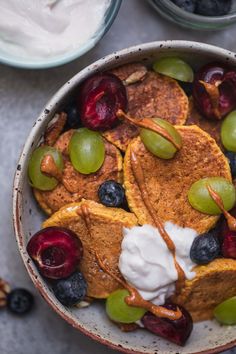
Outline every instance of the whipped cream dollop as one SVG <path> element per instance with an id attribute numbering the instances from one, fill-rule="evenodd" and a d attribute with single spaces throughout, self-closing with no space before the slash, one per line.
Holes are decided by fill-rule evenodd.
<path id="1" fill-rule="evenodd" d="M 136 226 L 129 229 L 124 227 L 124 236 L 121 247 L 121 252 L 119 260 L 119 267 L 120 271 L 127 282 L 137 289 L 141 296 L 146 300 L 150 301 L 156 305 L 162 305 L 168 297 L 174 294 L 175 290 L 175 283 L 178 278 L 178 273 L 176 269 L 173 256 L 159 232 L 158 229 L 150 225 L 145 225 L 141 226 Z M 165 222 L 164 228 L 174 243 L 176 248 L 176 260 L 184 271 L 186 278 L 190 280 L 194 278 L 195 274 L 192 269 L 196 264 L 192 262 L 189 255 L 191 246 L 193 241 L 197 235 L 196 231 L 190 228 L 183 228 L 170 222 Z"/>
<path id="2" fill-rule="evenodd" d="M 104 21 L 104 16 L 110 4 L 111 0 L 12 0 L 0 0 L 0 47 L 2 52 L 10 53 L 18 57 L 29 58 L 42 58 L 61 55 L 67 52 L 71 52 L 86 43 L 88 39 L 94 36 L 94 35 L 102 25 Z"/>

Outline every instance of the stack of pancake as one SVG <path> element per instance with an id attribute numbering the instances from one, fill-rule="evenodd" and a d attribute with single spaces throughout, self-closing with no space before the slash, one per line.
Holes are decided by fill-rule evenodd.
<path id="1" fill-rule="evenodd" d="M 143 145 L 136 127 L 123 122 L 116 127 L 103 133 L 106 149 L 106 158 L 100 170 L 90 175 L 83 175 L 74 170 L 68 155 L 68 145 L 73 129 L 61 134 L 54 145 L 62 152 L 65 165 L 63 173 L 63 183 L 59 183 L 55 189 L 47 192 L 34 190 L 35 197 L 42 208 L 50 217 L 42 226 L 61 226 L 73 230 L 80 238 L 84 247 L 84 255 L 80 267 L 88 283 L 88 296 L 95 298 L 105 298 L 120 286 L 116 281 L 100 269 L 95 256 L 96 250 L 105 260 L 110 270 L 120 277 L 118 263 L 123 235 L 123 227 L 131 227 L 135 225 L 152 224 L 152 219 L 142 200 L 141 193 L 133 175 L 130 156 L 134 152 L 144 174 L 144 181 L 153 209 L 163 222 L 170 221 L 183 227 L 191 227 L 201 234 L 213 228 L 218 220 L 218 216 L 212 216 L 201 213 L 192 208 L 188 201 L 187 192 L 194 182 L 205 177 L 222 176 L 231 182 L 231 175 L 228 161 L 223 153 L 219 135 L 220 125 L 219 121 L 208 121 L 197 112 L 191 99 L 188 98 L 176 80 L 148 70 L 141 64 L 133 63 L 112 70 L 126 84 L 129 105 L 128 113 L 135 118 L 146 117 L 151 118 L 160 117 L 175 125 L 182 138 L 182 147 L 171 160 L 164 160 L 154 156 Z M 236 294 L 236 260 L 219 258 L 206 265 L 195 267 L 196 276 L 192 281 L 186 280 L 181 292 L 172 297 L 173 301 L 184 306 L 193 316 L 194 321 L 204 320 L 212 317 L 214 307 L 226 299 Z M 97 192 L 101 183 L 112 179 L 124 184 L 129 212 L 122 209 L 109 208 L 99 204 Z M 84 204 L 89 211 L 89 226 L 80 212 Z"/>

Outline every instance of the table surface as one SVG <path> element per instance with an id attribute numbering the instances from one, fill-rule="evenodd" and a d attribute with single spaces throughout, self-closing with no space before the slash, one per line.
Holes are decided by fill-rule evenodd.
<path id="1" fill-rule="evenodd" d="M 116 352 L 92 341 L 71 327 L 55 313 L 51 309 L 40 296 L 34 288 L 24 267 L 17 249 L 12 226 L 12 205 L 11 192 L 14 173 L 20 152 L 34 122 L 38 114 L 53 93 L 66 81 L 82 68 L 103 56 L 117 50 L 133 45 L 151 41 L 167 39 L 182 39 L 200 41 L 218 45 L 236 52 L 235 30 L 236 26 L 220 32 L 205 33 L 182 29 L 159 17 L 145 0 L 124 0 L 119 13 L 110 30 L 95 48 L 80 59 L 62 67 L 40 71 L 21 70 L 0 65 L 0 149 L 1 159 L 0 179 L 1 183 L 0 198 L 1 239 L 0 256 L 0 276 L 9 281 L 12 286 L 29 288 L 35 296 L 36 306 L 33 312 L 24 318 L 17 318 L 1 309 L 0 331 L 1 335 L 0 354 L 35 354 L 48 353 L 61 354 L 104 353 L 111 354 Z M 226 353 L 236 353 L 236 349 Z"/>

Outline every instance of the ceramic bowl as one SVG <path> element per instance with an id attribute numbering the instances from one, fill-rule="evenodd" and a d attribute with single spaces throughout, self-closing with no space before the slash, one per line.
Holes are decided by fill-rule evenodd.
<path id="1" fill-rule="evenodd" d="M 35 286 L 53 309 L 62 317 L 73 326 L 90 337 L 112 348 L 128 353 L 168 354 L 177 353 L 187 354 L 194 353 L 218 353 L 236 345 L 236 332 L 235 327 L 221 326 L 214 321 L 208 321 L 195 324 L 191 337 L 185 347 L 181 348 L 145 331 L 141 330 L 131 333 L 123 333 L 109 321 L 105 313 L 105 309 L 103 303 L 95 303 L 86 309 L 68 308 L 61 305 L 51 291 L 26 252 L 26 244 L 31 235 L 40 229 L 42 221 L 46 218 L 36 205 L 27 177 L 27 166 L 30 154 L 36 148 L 45 128 L 54 115 L 71 97 L 80 83 L 90 75 L 102 70 L 106 70 L 122 64 L 138 61 L 143 62 L 147 65 L 162 56 L 170 56 L 177 55 L 186 60 L 195 68 L 204 63 L 216 60 L 236 66 L 236 54 L 217 47 L 195 42 L 177 41 L 165 41 L 144 44 L 119 51 L 99 60 L 78 73 L 57 92 L 43 109 L 34 126 L 26 142 L 18 164 L 14 182 L 13 199 L 13 212 L 15 232 L 19 250 L 27 270 Z"/>

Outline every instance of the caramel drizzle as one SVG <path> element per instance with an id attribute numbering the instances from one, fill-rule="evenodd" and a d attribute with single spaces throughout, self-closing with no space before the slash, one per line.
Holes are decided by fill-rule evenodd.
<path id="1" fill-rule="evenodd" d="M 62 173 L 56 164 L 53 157 L 49 154 L 47 156 L 46 154 L 42 160 L 40 167 L 41 172 L 46 174 L 57 179 L 58 181 L 62 182 Z"/>
<path id="2" fill-rule="evenodd" d="M 126 303 L 131 306 L 134 306 L 144 308 L 159 317 L 167 318 L 171 320 L 175 320 L 179 319 L 182 315 L 181 311 L 178 308 L 177 311 L 170 310 L 160 306 L 157 306 L 148 301 L 144 300 L 136 289 L 132 287 L 123 280 L 119 278 L 116 274 L 113 274 L 103 262 L 97 251 L 94 251 L 98 264 L 102 270 L 110 276 L 116 281 L 131 294 L 125 298 Z M 91 238 L 91 230 L 90 226 L 91 222 L 89 207 L 84 203 L 82 201 L 81 207 L 77 210 L 77 214 L 83 218 L 85 222 L 86 227 Z"/>
<path id="3" fill-rule="evenodd" d="M 211 197 L 217 205 L 222 212 L 225 217 L 227 221 L 228 226 L 230 230 L 236 231 L 236 219 L 229 213 L 225 210 L 224 205 L 222 199 L 218 193 L 213 190 L 211 186 L 207 185 L 207 188 L 209 193 Z"/>
<path id="4" fill-rule="evenodd" d="M 55 178 L 61 183 L 62 183 L 66 190 L 70 193 L 72 193 L 69 187 L 68 188 L 68 183 L 65 182 L 63 178 L 63 171 L 60 170 L 57 166 L 53 157 L 50 154 L 46 154 L 42 160 L 40 167 L 41 172 L 44 173 L 50 177 L 54 177 Z"/>
<path id="5" fill-rule="evenodd" d="M 220 94 L 219 89 L 218 87 L 221 82 L 219 82 L 215 84 L 214 85 L 201 80 L 199 80 L 200 84 L 202 84 L 204 87 L 209 96 L 212 106 L 213 111 L 217 119 L 221 119 L 221 114 L 219 110 L 219 104 Z"/>
<path id="6" fill-rule="evenodd" d="M 176 311 L 175 311 L 164 308 L 165 307 L 155 305 L 148 301 L 143 299 L 142 297 L 136 289 L 132 287 L 124 281 L 110 271 L 105 265 L 97 252 L 95 252 L 97 260 L 101 269 L 108 274 L 118 282 L 123 288 L 127 289 L 130 295 L 129 295 L 125 297 L 125 301 L 129 306 L 133 306 L 143 308 L 152 313 L 156 316 L 158 317 L 167 318 L 171 320 L 176 320 L 180 318 L 181 318 L 182 314 L 178 307 Z"/>
<path id="7" fill-rule="evenodd" d="M 157 124 L 150 118 L 145 118 L 135 119 L 126 114 L 120 109 L 119 109 L 116 114 L 116 115 L 119 119 L 127 121 L 133 125 L 143 128 L 145 128 L 150 130 L 160 135 L 174 145 L 174 146 L 178 151 L 179 149 L 180 151 L 181 145 L 177 144 L 172 137 L 167 131 L 167 130 Z"/>
<path id="8" fill-rule="evenodd" d="M 174 258 L 175 265 L 178 275 L 178 280 L 176 283 L 176 290 L 178 294 L 182 287 L 183 283 L 185 279 L 185 274 L 183 270 L 179 264 L 176 259 L 176 251 L 175 246 L 173 242 L 164 228 L 162 223 L 157 215 L 153 210 L 145 184 L 145 180 L 142 168 L 141 167 L 134 152 L 131 152 L 131 165 L 134 176 L 139 188 L 144 203 L 152 219 L 154 224 L 158 229 L 160 234 Z"/>

